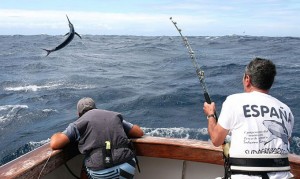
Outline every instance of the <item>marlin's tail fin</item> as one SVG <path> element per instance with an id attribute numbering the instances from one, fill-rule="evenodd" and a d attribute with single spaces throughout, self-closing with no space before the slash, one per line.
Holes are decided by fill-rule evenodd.
<path id="1" fill-rule="evenodd" d="M 47 52 L 46 57 L 52 52 L 51 50 L 43 49 L 44 50 Z"/>

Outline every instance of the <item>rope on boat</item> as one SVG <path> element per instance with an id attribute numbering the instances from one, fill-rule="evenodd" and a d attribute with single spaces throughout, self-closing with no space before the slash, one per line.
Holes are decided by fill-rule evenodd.
<path id="1" fill-rule="evenodd" d="M 210 104 L 211 103 L 211 99 L 208 93 L 208 91 L 205 83 L 205 79 L 204 72 L 200 67 L 196 59 L 194 52 L 191 47 L 189 42 L 188 42 L 187 38 L 182 35 L 181 30 L 182 29 L 179 29 L 176 22 L 172 20 L 172 17 L 170 17 L 170 19 L 176 28 L 183 40 L 184 44 L 188 50 L 188 52 L 192 61 L 194 68 L 195 66 L 196 72 L 196 73 L 198 77 L 204 93 L 204 97 L 206 102 Z M 216 113 L 215 111 L 216 120 L 218 120 L 218 118 Z"/>
<path id="2" fill-rule="evenodd" d="M 40 179 L 40 178 L 42 174 L 42 172 L 43 172 L 51 157 L 53 152 L 53 150 L 52 150 L 48 158 L 41 171 L 38 177 L 38 179 Z"/>
<path id="3" fill-rule="evenodd" d="M 182 175 L 181 179 L 185 179 L 186 169 L 186 162 L 184 159 L 182 169 Z"/>

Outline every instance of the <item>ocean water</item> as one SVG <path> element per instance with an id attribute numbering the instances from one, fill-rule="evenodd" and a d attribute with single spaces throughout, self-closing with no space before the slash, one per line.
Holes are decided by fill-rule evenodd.
<path id="1" fill-rule="evenodd" d="M 14 35 L 16 36 L 0 36 L 0 166 L 48 142 L 52 134 L 63 130 L 71 122 L 77 119 L 76 104 L 79 99 L 86 96 L 94 98 L 98 108 L 121 112 L 127 121 L 140 125 L 144 130 L 146 135 L 209 140 L 207 129 L 207 121 L 202 110 L 204 100 L 203 93 L 186 48 L 179 36 L 144 37 L 140 36 L 106 36 L 82 35 L 82 39 L 76 38 L 66 47 L 45 57 L 46 53 L 42 48 L 51 49 L 63 41 L 64 36 L 50 36 L 46 35 L 26 36 Z M 217 37 L 198 37 L 187 37 L 200 65 L 205 72 L 206 84 L 212 99 L 217 105 L 219 113 L 222 103 L 229 94 L 243 92 L 241 80 L 245 66 L 251 59 L 258 56 L 270 59 L 277 65 L 278 74 L 270 94 L 289 105 L 295 117 L 295 123 L 291 147 L 291 153 L 300 154 L 300 124 L 298 120 L 300 113 L 300 38 L 286 37 L 223 36 Z"/>

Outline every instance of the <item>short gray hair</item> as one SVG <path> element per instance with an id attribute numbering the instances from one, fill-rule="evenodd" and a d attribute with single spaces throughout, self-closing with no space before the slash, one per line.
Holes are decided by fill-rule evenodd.
<path id="1" fill-rule="evenodd" d="M 251 80 L 251 84 L 259 89 L 268 90 L 270 89 L 274 81 L 276 74 L 276 67 L 274 63 L 270 60 L 262 58 L 256 57 L 247 65 L 245 70 L 245 74 L 250 76 Z"/>

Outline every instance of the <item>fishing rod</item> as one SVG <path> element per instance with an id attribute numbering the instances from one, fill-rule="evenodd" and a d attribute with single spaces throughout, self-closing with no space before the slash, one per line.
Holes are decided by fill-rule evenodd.
<path id="1" fill-rule="evenodd" d="M 182 38 L 183 42 L 187 49 L 191 59 L 194 67 L 195 67 L 198 78 L 202 87 L 205 100 L 208 104 L 211 104 L 211 99 L 208 93 L 208 91 L 205 82 L 205 77 L 204 72 L 200 67 L 196 59 L 195 54 L 191 47 L 191 46 L 186 37 L 183 36 L 181 32 L 181 29 L 178 28 L 177 23 L 178 22 L 173 21 L 172 17 L 170 17 L 170 19 L 176 28 Z M 218 118 L 216 112 L 215 113 L 216 120 L 218 120 Z"/>

